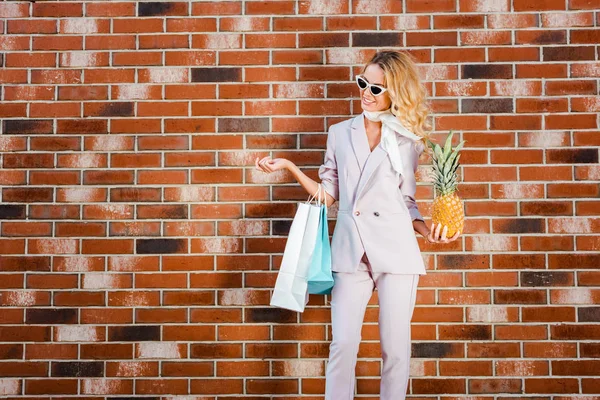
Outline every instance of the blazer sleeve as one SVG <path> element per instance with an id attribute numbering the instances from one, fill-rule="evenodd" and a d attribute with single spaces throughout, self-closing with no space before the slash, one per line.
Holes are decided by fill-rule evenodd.
<path id="1" fill-rule="evenodd" d="M 402 186 L 401 190 L 403 194 L 405 203 L 409 211 L 412 220 L 418 219 L 424 222 L 424 220 L 418 209 L 415 198 L 416 188 L 416 179 L 413 175 L 417 172 L 419 158 L 424 149 L 422 142 L 418 142 L 414 147 L 411 143 L 412 152 L 411 156 L 412 156 L 413 177 L 403 180 Z"/>
<path id="2" fill-rule="evenodd" d="M 337 164 L 335 156 L 335 134 L 329 127 L 327 141 L 326 150 L 323 163 L 320 167 L 318 173 L 324 190 L 329 194 L 337 201 L 339 197 L 338 176 Z"/>

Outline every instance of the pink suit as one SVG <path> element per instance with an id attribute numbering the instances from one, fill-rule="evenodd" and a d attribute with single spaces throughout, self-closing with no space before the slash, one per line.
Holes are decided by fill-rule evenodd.
<path id="1" fill-rule="evenodd" d="M 374 289 L 378 289 L 379 307 L 379 326 L 383 360 L 380 395 L 382 400 L 404 400 L 408 382 L 411 345 L 410 322 L 415 304 L 419 275 L 425 275 L 426 271 L 412 225 L 413 219 L 423 220 L 415 202 L 416 182 L 414 174 L 423 145 L 401 136 L 398 144 L 406 175 L 396 176 L 387 153 L 380 144 L 370 151 L 364 124 L 364 113 L 355 117 L 330 126 L 324 162 L 318 172 L 324 189 L 339 202 L 337 221 L 332 240 L 332 267 L 335 283 L 331 296 L 332 328 L 333 337 L 326 374 L 326 400 L 352 400 L 354 394 L 355 368 L 365 310 Z"/>

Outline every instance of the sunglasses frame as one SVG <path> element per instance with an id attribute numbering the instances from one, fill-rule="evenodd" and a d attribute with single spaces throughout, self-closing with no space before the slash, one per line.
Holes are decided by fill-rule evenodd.
<path id="1" fill-rule="evenodd" d="M 384 87 L 376 84 L 372 84 L 368 82 L 364 76 L 360 74 L 357 74 L 355 78 L 356 83 L 361 90 L 366 90 L 368 89 L 373 96 L 379 96 L 383 94 L 383 93 L 387 91 L 387 88 Z M 364 89 L 360 86 L 359 79 L 364 81 L 367 85 Z M 377 94 L 373 93 L 372 88 L 373 87 L 375 87 L 381 90 L 381 92 Z"/>

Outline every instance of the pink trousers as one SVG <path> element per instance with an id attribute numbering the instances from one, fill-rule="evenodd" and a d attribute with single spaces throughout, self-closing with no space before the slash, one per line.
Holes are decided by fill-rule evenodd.
<path id="1" fill-rule="evenodd" d="M 381 375 L 380 400 L 404 400 L 407 392 L 411 351 L 411 338 L 410 323 L 415 305 L 419 274 L 401 274 L 373 273 L 365 253 L 356 273 L 334 272 L 334 285 L 331 296 L 332 340 L 326 374 L 325 400 L 354 400 L 355 384 L 355 369 L 366 307 L 375 288 L 378 290 L 379 306 L 379 326 L 383 365 Z"/>

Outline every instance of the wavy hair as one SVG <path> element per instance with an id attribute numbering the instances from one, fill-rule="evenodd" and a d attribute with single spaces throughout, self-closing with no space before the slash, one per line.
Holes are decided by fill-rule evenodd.
<path id="1" fill-rule="evenodd" d="M 428 149 L 426 142 L 429 138 L 432 127 L 428 120 L 429 110 L 426 98 L 426 90 L 419 76 L 415 60 L 407 53 L 394 50 L 378 51 L 362 69 L 363 74 L 368 66 L 374 64 L 378 65 L 384 72 L 386 86 L 392 103 L 390 111 L 398 118 L 400 122 L 414 133 L 422 138 L 423 145 Z"/>

